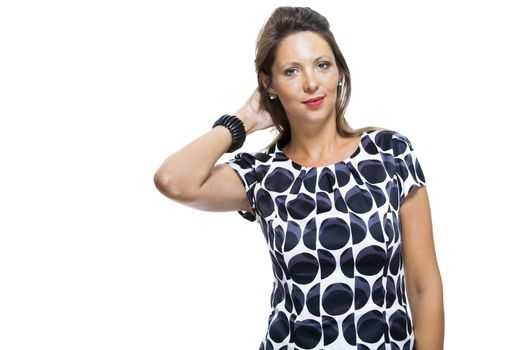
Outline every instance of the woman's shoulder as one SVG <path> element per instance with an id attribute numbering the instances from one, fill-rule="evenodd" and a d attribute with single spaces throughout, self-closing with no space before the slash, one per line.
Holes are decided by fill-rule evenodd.
<path id="1" fill-rule="evenodd" d="M 383 138 L 388 138 L 392 139 L 396 138 L 401 139 L 405 139 L 406 135 L 398 130 L 384 127 L 371 126 L 369 127 L 365 127 L 358 129 L 356 129 L 352 132 L 359 133 L 365 133 L 371 136 L 375 136 Z"/>
<path id="2" fill-rule="evenodd" d="M 265 164 L 271 161 L 274 156 L 274 150 L 270 149 L 254 151 L 241 151 L 235 154 L 227 163 L 235 163 L 239 164 L 243 168 L 254 168 L 262 164 Z"/>
<path id="3" fill-rule="evenodd" d="M 369 137 L 369 142 L 372 142 L 379 148 L 384 152 L 388 152 L 396 156 L 403 153 L 407 148 L 412 150 L 412 145 L 410 139 L 405 133 L 395 129 L 391 129 L 383 127 L 368 127 L 363 129 L 363 134 Z"/>

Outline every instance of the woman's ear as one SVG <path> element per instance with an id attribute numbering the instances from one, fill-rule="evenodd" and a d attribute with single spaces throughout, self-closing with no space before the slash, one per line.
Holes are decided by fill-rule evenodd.
<path id="1" fill-rule="evenodd" d="M 262 72 L 262 71 L 260 72 L 259 73 L 259 78 L 265 90 L 269 93 L 274 93 L 273 88 L 271 88 L 271 85 L 269 76 Z"/>

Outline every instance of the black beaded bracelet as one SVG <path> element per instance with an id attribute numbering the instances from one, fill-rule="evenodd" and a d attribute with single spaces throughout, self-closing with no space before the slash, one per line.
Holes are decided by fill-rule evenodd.
<path id="1" fill-rule="evenodd" d="M 233 115 L 224 115 L 216 120 L 212 127 L 212 129 L 218 125 L 222 125 L 229 129 L 232 136 L 232 144 L 226 152 L 229 153 L 234 151 L 238 149 L 242 146 L 245 141 L 246 137 L 246 133 L 245 128 L 243 123 L 237 116 Z"/>

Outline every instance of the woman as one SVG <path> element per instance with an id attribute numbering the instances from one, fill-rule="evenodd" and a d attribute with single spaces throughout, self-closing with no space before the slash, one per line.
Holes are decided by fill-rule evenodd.
<path id="1" fill-rule="evenodd" d="M 258 76 L 258 87 L 246 103 L 231 116 L 225 115 L 218 119 L 211 130 L 169 157 L 155 174 L 155 186 L 166 196 L 196 209 L 212 211 L 238 211 L 245 219 L 259 222 L 267 241 L 275 278 L 268 329 L 259 349 L 411 349 L 426 350 L 443 349 L 444 317 L 441 279 L 434 248 L 430 210 L 422 169 L 408 138 L 399 132 L 378 128 L 351 129 L 344 117 L 350 94 L 350 74 L 346 63 L 324 17 L 309 8 L 280 7 L 273 12 L 259 33 L 255 63 Z M 215 164 L 223 154 L 240 148 L 247 134 L 273 126 L 279 134 L 264 152 L 241 152 L 223 164 Z"/>

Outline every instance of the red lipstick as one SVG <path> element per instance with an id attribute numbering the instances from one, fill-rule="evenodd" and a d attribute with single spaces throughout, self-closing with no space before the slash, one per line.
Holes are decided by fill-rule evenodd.
<path id="1" fill-rule="evenodd" d="M 309 107 L 312 108 L 316 108 L 320 106 L 324 100 L 324 96 L 319 96 L 302 102 L 305 104 Z"/>

